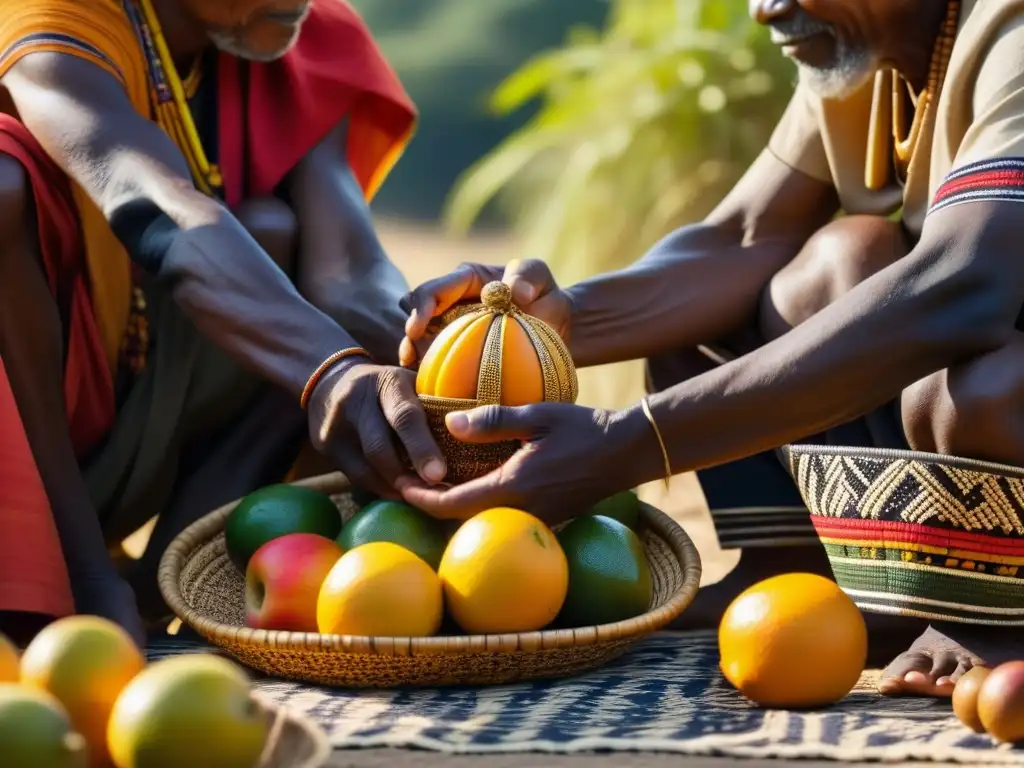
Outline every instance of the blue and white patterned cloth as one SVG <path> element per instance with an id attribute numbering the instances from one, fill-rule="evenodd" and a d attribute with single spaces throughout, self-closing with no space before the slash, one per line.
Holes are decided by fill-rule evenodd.
<path id="1" fill-rule="evenodd" d="M 989 737 L 973 735 L 954 718 L 949 702 L 923 699 L 886 699 L 872 692 L 867 680 L 839 706 L 818 712 L 798 713 L 759 710 L 745 702 L 720 675 L 714 633 L 659 634 L 638 645 L 631 653 L 600 669 L 573 679 L 493 687 L 389 691 L 351 691 L 259 678 L 255 687 L 273 700 L 304 712 L 322 726 L 337 748 L 404 747 L 456 753 L 640 751 L 761 758 L 770 757 L 857 760 L 960 762 L 975 765 L 1024 764 L 1024 751 L 994 746 Z M 151 644 L 150 658 L 210 649 L 196 641 L 166 637 Z"/>

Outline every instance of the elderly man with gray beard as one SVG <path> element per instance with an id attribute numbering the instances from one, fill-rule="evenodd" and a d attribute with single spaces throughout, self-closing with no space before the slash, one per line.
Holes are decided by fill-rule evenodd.
<path id="1" fill-rule="evenodd" d="M 948 696 L 959 676 L 976 664 L 992 665 L 1024 653 L 1017 628 L 1024 623 L 1024 499 L 1019 470 L 995 469 L 979 484 L 963 482 L 956 460 L 933 459 L 929 475 L 908 450 L 1024 467 L 1024 334 L 1024 261 L 1019 254 L 1024 196 L 1024 2 L 1014 0 L 751 0 L 751 13 L 799 68 L 799 85 L 768 145 L 740 182 L 703 223 L 675 231 L 632 267 L 561 290 L 543 263 L 521 262 L 502 269 L 470 264 L 411 293 L 403 361 L 410 366 L 433 318 L 456 301 L 475 296 L 487 280 L 505 278 L 522 308 L 550 322 L 565 337 L 580 367 L 647 357 L 653 394 L 636 406 L 615 413 L 562 404 L 482 409 L 449 416 L 449 430 L 466 441 L 520 438 L 524 448 L 493 474 L 451 489 L 408 486 L 405 498 L 439 516 L 461 516 L 492 505 L 518 505 L 552 518 L 615 492 L 676 472 L 697 470 L 723 546 L 743 548 L 740 566 L 720 583 L 703 590 L 684 618 L 688 626 L 713 626 L 737 592 L 765 577 L 793 570 L 843 574 L 851 594 L 868 615 L 875 649 L 883 635 L 909 647 L 887 667 L 880 688 L 884 693 Z M 829 521 L 815 513 L 813 526 L 778 447 L 800 442 L 872 449 L 883 474 L 874 477 L 853 466 L 846 475 L 868 488 L 872 503 L 836 505 Z M 912 510 L 911 497 L 923 482 L 943 486 L 949 508 Z M 845 479 L 835 474 L 820 478 L 821 491 Z M 832 489 L 863 501 L 860 489 Z"/>

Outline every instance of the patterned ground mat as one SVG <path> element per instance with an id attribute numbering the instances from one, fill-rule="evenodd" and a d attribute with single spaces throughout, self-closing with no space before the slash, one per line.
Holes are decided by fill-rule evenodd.
<path id="1" fill-rule="evenodd" d="M 1024 764 L 1024 749 L 996 748 L 988 737 L 974 735 L 955 720 L 948 701 L 883 698 L 872 692 L 870 672 L 841 706 L 807 714 L 760 710 L 744 702 L 719 673 L 715 636 L 711 633 L 659 634 L 637 645 L 632 652 L 601 669 L 573 679 L 495 687 L 388 691 L 346 691 L 264 678 L 255 681 L 261 693 L 304 712 L 320 723 L 337 748 L 400 747 L 469 754 L 528 752 L 639 751 L 758 758 L 808 758 L 855 761 L 928 761 L 991 765 Z M 183 637 L 162 637 L 150 644 L 150 658 L 209 649 L 198 641 Z"/>

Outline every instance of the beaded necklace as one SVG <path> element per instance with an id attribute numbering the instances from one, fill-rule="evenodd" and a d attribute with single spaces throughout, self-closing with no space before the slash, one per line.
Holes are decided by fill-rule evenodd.
<path id="1" fill-rule="evenodd" d="M 916 94 L 909 82 L 899 73 L 889 70 L 877 73 L 875 83 L 875 112 L 869 132 L 869 142 L 865 172 L 865 185 L 872 190 L 884 189 L 889 180 L 889 169 L 894 165 L 902 183 L 905 178 L 916 148 L 920 139 L 927 113 L 938 100 L 949 64 L 958 29 L 960 13 L 960 0 L 948 0 L 946 15 L 933 48 L 926 87 Z M 889 117 L 891 134 L 878 123 L 885 121 L 885 116 Z M 907 101 L 909 97 L 914 113 L 912 119 L 907 115 Z M 891 98 L 891 112 L 885 108 L 887 98 Z M 885 96 L 888 90 L 892 97 Z"/>
<path id="2" fill-rule="evenodd" d="M 223 187 L 223 180 L 220 169 L 209 161 L 193 119 L 188 100 L 197 92 L 202 75 L 200 58 L 184 82 L 180 77 L 169 51 L 159 20 L 152 6 L 152 0 L 126 0 L 125 4 L 135 26 L 144 50 L 149 68 L 152 106 L 156 120 L 175 142 L 184 155 L 197 188 L 207 194 L 214 195 Z"/>

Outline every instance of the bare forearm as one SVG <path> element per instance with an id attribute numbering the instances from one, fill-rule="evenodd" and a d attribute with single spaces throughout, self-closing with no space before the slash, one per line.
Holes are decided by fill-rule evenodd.
<path id="1" fill-rule="evenodd" d="M 797 246 L 787 241 L 765 241 L 744 245 L 741 233 L 715 225 L 705 224 L 682 229 L 667 237 L 637 263 L 621 271 L 588 280 L 568 289 L 574 305 L 570 343 L 573 356 L 578 366 L 590 366 L 649 356 L 680 347 L 713 342 L 743 327 L 755 317 L 761 292 L 774 273 L 795 256 Z"/>
<path id="2" fill-rule="evenodd" d="M 200 227 L 181 230 L 175 237 L 160 268 L 159 276 L 173 285 L 175 299 L 201 332 L 205 336 L 241 363 L 298 398 L 310 375 L 324 359 L 337 350 L 357 345 L 351 335 L 323 312 L 306 302 L 286 276 L 259 247 L 238 222 L 226 212 L 213 223 Z"/>
<path id="3" fill-rule="evenodd" d="M 858 417 L 898 395 L 903 388 L 930 373 L 998 346 L 1012 325 L 988 286 L 972 283 L 970 277 L 950 280 L 938 279 L 912 255 L 905 262 L 886 269 L 781 338 L 744 357 L 652 397 L 651 405 L 676 471 L 698 469 L 750 455 L 803 438 Z M 629 417 L 638 440 L 642 440 L 643 415 Z"/>
<path id="4" fill-rule="evenodd" d="M 297 283 L 301 292 L 311 303 L 336 320 L 381 362 L 397 362 L 398 345 L 403 335 L 406 316 L 398 304 L 409 288 L 405 278 L 388 257 L 377 234 L 363 192 L 349 167 L 345 153 L 347 142 L 345 127 L 342 123 L 304 159 L 289 178 L 289 187 L 299 223 L 302 243 Z"/>

